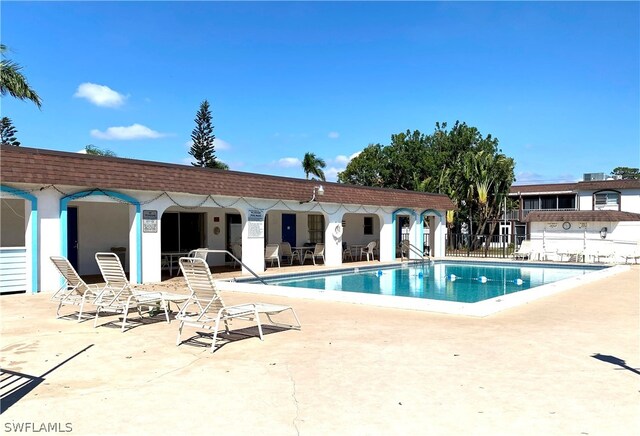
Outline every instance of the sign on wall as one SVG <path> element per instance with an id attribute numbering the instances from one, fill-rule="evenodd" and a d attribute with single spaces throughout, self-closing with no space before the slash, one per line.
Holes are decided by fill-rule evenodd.
<path id="1" fill-rule="evenodd" d="M 157 210 L 143 210 L 143 233 L 158 233 L 158 224 L 157 222 L 158 214 Z"/>
<path id="2" fill-rule="evenodd" d="M 248 238 L 264 238 L 264 212 L 259 209 L 248 209 Z"/>

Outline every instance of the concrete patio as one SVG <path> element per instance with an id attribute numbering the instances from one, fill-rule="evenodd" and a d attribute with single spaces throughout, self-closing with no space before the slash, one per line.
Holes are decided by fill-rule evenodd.
<path id="1" fill-rule="evenodd" d="M 265 340 L 233 334 L 231 340 L 212 354 L 208 348 L 191 344 L 175 345 L 178 323 L 166 324 L 160 315 L 124 333 L 115 328 L 55 319 L 55 306 L 47 294 L 1 296 L 2 430 L 8 433 L 46 427 L 76 434 L 205 434 L 324 435 L 328 434 L 393 435 L 441 434 L 624 435 L 640 434 L 640 266 L 633 266 L 629 271 L 483 318 L 476 318 L 330 302 L 226 292 L 226 304 L 259 301 L 291 304 L 304 324 L 301 331 L 268 330 Z M 255 335 L 256 328 L 237 322 L 231 328 Z M 170 283 L 180 288 L 182 278 L 174 278 Z M 10 389 L 21 384 L 22 388 L 8 396 Z"/>

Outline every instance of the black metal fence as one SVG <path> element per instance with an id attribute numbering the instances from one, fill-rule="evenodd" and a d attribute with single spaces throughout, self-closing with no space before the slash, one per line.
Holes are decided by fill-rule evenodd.
<path id="1" fill-rule="evenodd" d="M 518 248 L 525 236 L 523 235 L 476 235 L 457 233 L 448 233 L 446 239 L 446 246 L 445 255 L 456 257 L 477 257 L 508 258 Z"/>

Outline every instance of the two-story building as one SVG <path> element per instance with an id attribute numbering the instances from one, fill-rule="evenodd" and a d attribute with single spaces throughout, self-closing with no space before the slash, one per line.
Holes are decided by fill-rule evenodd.
<path id="1" fill-rule="evenodd" d="M 595 252 L 614 252 L 621 255 L 635 250 L 640 239 L 640 180 L 631 179 L 589 180 L 585 176 L 585 180 L 573 183 L 525 185 L 516 185 L 512 186 L 509 196 L 517 201 L 518 207 L 507 216 L 511 230 L 517 235 L 518 242 L 525 238 L 531 239 L 541 252 L 552 252 L 561 250 Z"/>

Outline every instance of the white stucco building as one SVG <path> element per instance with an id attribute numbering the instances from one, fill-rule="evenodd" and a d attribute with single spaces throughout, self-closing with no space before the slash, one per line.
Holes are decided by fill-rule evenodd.
<path id="1" fill-rule="evenodd" d="M 135 160 L 28 148 L 3 146 L 0 150 L 0 278 L 2 292 L 23 291 L 31 292 L 56 290 L 61 280 L 48 257 L 59 254 L 69 258 L 81 275 L 99 274 L 93 255 L 100 250 L 120 252 L 133 283 L 159 282 L 166 273 L 168 253 L 178 253 L 201 247 L 230 251 L 233 244 L 242 244 L 242 263 L 257 273 L 265 271 L 264 248 L 266 244 L 287 241 L 293 246 L 323 242 L 327 266 L 342 265 L 344 245 L 363 245 L 376 240 L 379 260 L 388 261 L 396 258 L 398 244 L 404 235 L 415 247 L 429 246 L 431 256 L 444 256 L 446 226 L 445 211 L 454 207 L 445 195 L 365 187 Z M 231 259 L 223 253 L 213 253 L 207 259 L 212 266 L 230 263 Z"/>

